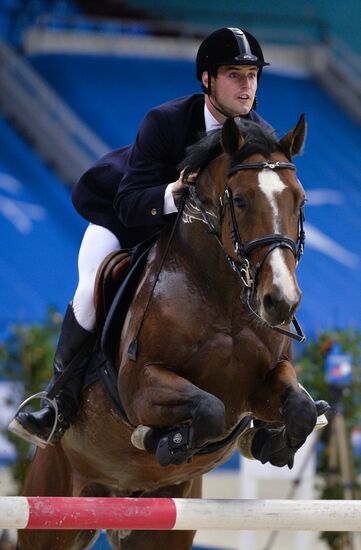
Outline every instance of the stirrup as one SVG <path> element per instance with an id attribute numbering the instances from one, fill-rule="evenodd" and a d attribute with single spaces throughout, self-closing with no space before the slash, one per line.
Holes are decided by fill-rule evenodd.
<path id="1" fill-rule="evenodd" d="M 323 413 L 317 417 L 317 420 L 315 425 L 313 431 L 317 431 L 324 428 L 328 425 L 328 420 L 325 414 Z M 312 397 L 308 391 L 306 390 L 302 384 L 298 382 L 298 384 L 301 390 L 314 402 L 313 398 Z"/>
<path id="2" fill-rule="evenodd" d="M 56 398 L 50 399 L 47 395 L 47 391 L 42 391 L 31 396 L 24 400 L 20 405 L 17 410 L 13 419 L 8 426 L 8 430 L 14 433 L 21 438 L 29 443 L 34 444 L 44 449 L 48 444 L 52 444 L 51 441 L 56 431 L 59 416 L 58 407 L 57 403 Z M 55 414 L 55 418 L 54 422 L 53 427 L 50 434 L 46 440 L 42 439 L 34 434 L 29 434 L 21 425 L 16 419 L 16 417 L 21 410 L 33 399 L 44 399 L 54 410 Z"/>

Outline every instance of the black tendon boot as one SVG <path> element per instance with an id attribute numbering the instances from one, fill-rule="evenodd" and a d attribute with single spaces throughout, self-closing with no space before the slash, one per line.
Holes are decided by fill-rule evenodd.
<path id="1" fill-rule="evenodd" d="M 55 355 L 53 368 L 54 370 L 53 383 L 56 383 L 62 373 L 70 366 L 68 378 L 64 374 L 64 381 L 61 385 L 56 397 L 58 408 L 57 426 L 51 442 L 56 443 L 70 426 L 78 410 L 84 374 L 84 369 L 95 345 L 95 333 L 90 332 L 81 327 L 75 318 L 71 303 L 66 311 L 62 325 L 59 341 Z M 46 403 L 41 410 L 33 413 L 19 411 L 9 425 L 9 430 L 25 440 L 40 446 L 45 447 L 54 425 L 55 419 L 55 409 Z M 51 386 L 49 392 L 51 393 Z"/>

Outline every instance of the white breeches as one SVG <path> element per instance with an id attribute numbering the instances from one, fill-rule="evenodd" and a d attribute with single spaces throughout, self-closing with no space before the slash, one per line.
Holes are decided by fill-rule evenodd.
<path id="1" fill-rule="evenodd" d="M 97 272 L 99 267 L 106 256 L 111 253 L 120 249 L 120 245 L 119 241 L 111 231 L 101 226 L 90 224 L 86 230 L 82 241 L 79 253 L 78 262 L 79 282 L 73 300 L 73 308 L 76 319 L 81 326 L 88 331 L 92 331 L 95 326 L 94 287 Z"/>

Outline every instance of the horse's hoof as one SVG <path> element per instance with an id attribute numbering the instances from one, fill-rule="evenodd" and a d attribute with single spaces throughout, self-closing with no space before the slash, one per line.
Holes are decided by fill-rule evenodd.
<path id="1" fill-rule="evenodd" d="M 147 435 L 153 429 L 147 426 L 139 425 L 133 432 L 131 436 L 131 442 L 134 447 L 140 450 L 146 450 L 145 441 L 145 439 Z"/>
<path id="2" fill-rule="evenodd" d="M 287 440 L 287 435 L 284 427 L 278 428 L 262 428 L 257 430 L 252 442 L 252 446 L 251 451 L 254 458 L 258 460 L 263 464 L 269 462 L 271 465 L 279 467 L 287 466 L 292 469 L 294 461 L 294 456 L 296 452 L 303 444 L 304 440 L 299 442 L 296 446 L 292 447 Z"/>

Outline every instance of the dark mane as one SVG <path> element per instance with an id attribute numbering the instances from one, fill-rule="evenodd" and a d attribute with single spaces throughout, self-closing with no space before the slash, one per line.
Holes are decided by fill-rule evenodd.
<path id="1" fill-rule="evenodd" d="M 179 168 L 181 171 L 184 167 L 186 170 L 186 174 L 199 170 L 203 170 L 213 159 L 220 155 L 223 151 L 221 143 L 221 129 L 212 131 L 205 135 L 197 142 L 186 149 L 186 155 L 182 162 L 180 163 Z"/>
<path id="2" fill-rule="evenodd" d="M 267 157 L 273 152 L 281 149 L 276 135 L 274 131 L 252 121 L 246 120 L 241 120 L 236 123 L 240 132 L 246 140 L 244 146 L 236 153 L 232 159 L 232 163 L 236 162 L 240 163 L 246 158 L 255 153 L 259 153 Z M 185 168 L 187 173 L 202 170 L 215 158 L 223 152 L 221 141 L 222 129 L 210 132 L 193 145 L 187 148 L 185 157 L 179 167 L 181 169 Z"/>

